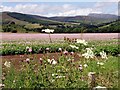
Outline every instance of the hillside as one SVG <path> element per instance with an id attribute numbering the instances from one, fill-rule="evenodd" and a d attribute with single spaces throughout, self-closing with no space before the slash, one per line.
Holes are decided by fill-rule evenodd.
<path id="1" fill-rule="evenodd" d="M 12 21 L 16 23 L 17 24 L 23 25 L 28 24 L 28 22 L 20 20 L 10 16 L 10 15 L 7 14 L 10 12 L 3 12 L 0 16 L 1 18 L 2 16 L 2 23 L 5 24 L 12 22 Z"/>
<path id="2" fill-rule="evenodd" d="M 2 32 L 23 32 L 21 33 L 28 32 L 41 32 L 41 30 L 46 28 L 50 28 L 55 30 L 55 33 L 73 33 L 86 32 L 90 33 L 95 32 L 95 33 L 100 32 L 118 32 L 119 25 L 118 24 L 120 21 L 116 19 L 119 18 L 115 15 L 107 14 L 90 14 L 87 16 L 80 16 L 62 17 L 46 17 L 34 15 L 18 13 L 14 12 L 4 12 L 0 15 L 2 15 L 2 24 L 3 28 Z"/>
<path id="3" fill-rule="evenodd" d="M 47 17 L 36 16 L 36 15 L 22 14 L 22 13 L 16 13 L 16 12 L 7 12 L 7 13 L 5 13 L 6 14 L 9 16 L 13 18 L 21 21 L 29 22 L 29 23 L 39 23 L 39 24 L 59 24 L 59 22 L 50 20 Z M 3 19 L 5 19 L 3 18 Z M 3 13 L 4 14 L 4 13 Z M 3 17 L 4 17 L 4 16 Z M 6 18 L 6 17 L 5 17 Z"/>
<path id="4" fill-rule="evenodd" d="M 105 23 L 113 21 L 117 19 L 117 16 L 116 15 L 106 14 L 90 14 L 87 16 L 75 16 L 71 17 L 73 16 L 69 17 L 51 17 L 50 19 L 63 22 L 73 22 L 80 23 L 93 24 L 98 24 Z"/>
<path id="5" fill-rule="evenodd" d="M 87 16 L 74 16 L 68 17 L 70 16 L 62 17 L 64 16 L 51 17 L 47 17 L 35 15 L 25 14 L 13 12 L 3 12 L 2 15 L 3 19 L 3 23 L 9 21 L 13 21 L 20 24 L 23 24 L 27 22 L 28 24 L 28 22 L 31 23 L 37 23 L 46 25 L 50 25 L 51 23 L 51 25 L 62 24 L 68 22 L 72 24 L 73 23 L 81 23 L 92 24 L 96 24 L 94 25 L 98 24 L 105 23 L 109 22 L 114 21 L 118 18 L 117 17 L 116 15 L 106 14 L 96 14 L 92 13 L 94 14 L 90 14 Z"/>
<path id="6" fill-rule="evenodd" d="M 91 13 L 87 16 L 89 16 L 97 18 L 105 19 L 109 19 L 113 20 L 118 18 L 118 16 L 110 14 L 101 14 Z"/>

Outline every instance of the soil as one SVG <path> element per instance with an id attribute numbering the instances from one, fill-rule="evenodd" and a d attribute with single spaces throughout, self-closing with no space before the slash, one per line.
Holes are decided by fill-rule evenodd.
<path id="1" fill-rule="evenodd" d="M 38 60 L 36 61 L 40 62 L 40 58 L 46 59 L 45 58 L 53 59 L 54 58 L 56 60 L 58 60 L 58 57 L 64 54 L 58 53 L 47 53 L 45 54 L 33 54 L 29 55 L 31 54 L 27 55 L 10 55 L 4 56 L 0 56 L 2 60 L 2 64 L 3 63 L 6 61 L 10 61 L 16 68 L 20 68 L 18 67 L 22 64 L 20 63 L 23 62 L 28 58 L 30 58 L 30 60 Z M 71 56 L 72 57 L 73 56 L 74 57 L 74 61 L 79 60 L 80 60 L 80 56 L 76 53 L 73 54 L 75 55 L 71 55 L 70 53 L 67 55 L 64 56 Z"/>

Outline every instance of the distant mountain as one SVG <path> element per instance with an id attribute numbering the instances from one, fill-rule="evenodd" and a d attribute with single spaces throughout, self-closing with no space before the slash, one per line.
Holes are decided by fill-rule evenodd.
<path id="1" fill-rule="evenodd" d="M 3 23 L 7 23 L 13 21 L 18 24 L 23 24 L 32 23 L 36 23 L 44 25 L 55 25 L 67 23 L 72 23 L 70 24 L 74 23 L 78 23 L 78 24 L 82 23 L 95 25 L 103 23 L 112 22 L 110 21 L 114 21 L 118 18 L 117 17 L 116 15 L 106 14 L 97 14 L 93 13 L 88 15 L 89 16 L 68 16 L 62 17 L 64 16 L 51 17 L 47 17 L 35 15 L 26 14 L 14 12 L 2 12 Z"/>
<path id="2" fill-rule="evenodd" d="M 65 16 L 67 17 L 51 17 L 50 19 L 63 22 L 75 22 L 82 23 L 93 24 L 97 24 L 109 22 L 114 21 L 118 18 L 116 15 L 106 14 L 90 14 L 87 16 L 77 16 L 71 17 L 73 16 L 69 17 Z"/>
<path id="3" fill-rule="evenodd" d="M 98 18 L 105 19 L 117 19 L 119 17 L 117 15 L 107 14 L 101 14 L 91 13 L 87 16 Z"/>

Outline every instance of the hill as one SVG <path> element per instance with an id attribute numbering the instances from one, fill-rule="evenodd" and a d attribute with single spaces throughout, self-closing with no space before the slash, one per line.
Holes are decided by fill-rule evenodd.
<path id="1" fill-rule="evenodd" d="M 20 24 L 20 20 L 23 24 L 23 22 L 32 23 L 46 24 L 59 24 L 60 22 L 50 20 L 46 17 L 45 17 L 34 15 L 25 14 L 13 12 L 3 12 L 2 15 L 3 19 L 3 23 L 7 21 L 13 21 L 19 24 Z"/>
<path id="2" fill-rule="evenodd" d="M 47 17 L 35 15 L 25 14 L 14 12 L 4 12 L 2 13 L 3 19 L 3 24 L 4 22 L 13 21 L 19 24 L 25 24 L 26 22 L 29 23 L 37 23 L 47 25 L 53 25 L 66 23 L 68 22 L 72 24 L 73 23 L 81 23 L 92 24 L 96 24 L 94 25 L 98 24 L 105 23 L 109 22 L 114 21 L 118 18 L 116 15 L 106 14 L 98 14 L 92 13 L 87 16 L 74 16 L 68 17 L 70 16 L 62 17 L 64 16 L 51 17 Z"/>
<path id="3" fill-rule="evenodd" d="M 1 18 L 2 16 L 2 22 L 3 24 L 7 24 L 11 22 L 15 22 L 17 24 L 23 25 L 28 24 L 28 22 L 20 20 L 10 16 L 9 13 L 11 12 L 3 12 L 0 16 Z"/>
<path id="4" fill-rule="evenodd" d="M 106 14 L 90 14 L 87 16 L 79 16 L 63 17 L 64 16 L 58 17 L 47 17 L 35 15 L 26 14 L 14 12 L 2 12 L 2 20 L 3 32 L 35 32 L 41 32 L 41 30 L 46 28 L 50 28 L 55 30 L 55 33 L 71 33 L 88 32 L 118 32 L 118 29 L 115 27 L 119 27 L 118 22 L 120 22 L 118 19 L 117 21 L 118 17 L 116 15 Z"/>
<path id="5" fill-rule="evenodd" d="M 105 19 L 109 19 L 113 20 L 118 18 L 118 16 L 117 15 L 107 14 L 101 14 L 91 13 L 87 16 L 89 16 L 97 18 Z"/>
<path id="6" fill-rule="evenodd" d="M 98 24 L 105 23 L 109 22 L 114 21 L 118 18 L 116 15 L 106 14 L 90 14 L 87 16 L 78 16 L 64 17 L 51 17 L 50 19 L 63 22 L 73 22 L 80 23 L 93 24 Z"/>

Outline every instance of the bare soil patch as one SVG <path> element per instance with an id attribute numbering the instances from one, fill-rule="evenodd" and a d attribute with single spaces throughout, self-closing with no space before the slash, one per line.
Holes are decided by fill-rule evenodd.
<path id="1" fill-rule="evenodd" d="M 29 55 L 31 54 L 27 55 L 26 54 L 24 55 L 10 55 L 4 56 L 0 56 L 2 60 L 2 64 L 3 63 L 6 61 L 10 61 L 16 68 L 20 68 L 19 67 L 21 64 L 21 62 L 25 62 L 25 61 L 28 57 L 30 60 L 34 60 L 39 62 L 40 65 L 40 59 L 41 57 L 44 61 L 44 59 L 49 59 L 47 58 L 51 59 L 55 58 L 53 59 L 58 60 L 59 57 L 63 55 L 64 54 L 58 53 L 46 53 L 44 54 L 33 54 Z M 76 61 L 80 59 L 80 56 L 76 53 L 73 54 L 75 55 L 71 55 L 69 52 L 69 54 L 64 56 L 68 57 L 71 56 L 69 57 L 74 57 L 74 61 Z"/>

